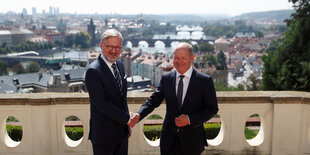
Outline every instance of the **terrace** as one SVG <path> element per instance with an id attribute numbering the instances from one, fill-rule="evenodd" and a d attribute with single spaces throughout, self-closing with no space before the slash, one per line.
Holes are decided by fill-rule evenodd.
<path id="1" fill-rule="evenodd" d="M 310 154 L 310 118 L 310 93 L 305 92 L 287 91 L 244 91 L 242 92 L 217 92 L 219 107 L 218 115 L 220 116 L 221 127 L 219 133 L 216 138 L 208 140 L 209 146 L 202 154 L 208 154 L 269 155 L 289 155 Z M 92 155 L 92 150 L 91 144 L 88 140 L 89 124 L 89 102 L 87 93 L 32 93 L 28 94 L 0 94 L 0 155 Z M 143 133 L 143 127 L 146 120 L 145 119 L 133 128 L 133 133 L 129 141 L 129 154 L 135 155 L 144 154 L 159 154 L 159 141 L 150 141 L 146 139 Z M 76 141 L 71 140 L 67 135 L 65 131 L 65 121 L 68 116 L 76 116 L 82 124 L 84 130 L 82 138 Z M 23 133 L 21 141 L 14 141 L 8 136 L 6 128 L 6 120 L 10 115 L 18 119 Z M 249 117 L 254 114 L 258 114 L 260 123 L 259 131 L 255 138 L 248 140 L 245 137 L 244 131 L 246 123 Z M 136 111 L 151 93 L 128 93 L 128 104 L 130 111 Z M 165 102 L 151 114 L 156 114 L 164 118 L 165 112 Z"/>

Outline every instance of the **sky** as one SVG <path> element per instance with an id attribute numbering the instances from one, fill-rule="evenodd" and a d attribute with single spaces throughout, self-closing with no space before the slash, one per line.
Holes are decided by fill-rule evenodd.
<path id="1" fill-rule="evenodd" d="M 288 2 L 288 0 L 151 0 L 83 0 L 1 0 L 0 5 L 0 13 L 4 13 L 11 11 L 18 13 L 21 13 L 23 8 L 26 8 L 28 14 L 32 14 L 32 7 L 36 7 L 36 12 L 41 14 L 43 9 L 44 9 L 46 13 L 49 12 L 49 7 L 59 7 L 60 13 L 95 14 L 93 13 L 104 14 L 115 14 L 113 13 L 122 14 L 223 14 L 231 16 L 239 15 L 243 13 L 267 11 L 288 9 L 292 9 L 292 3 Z"/>

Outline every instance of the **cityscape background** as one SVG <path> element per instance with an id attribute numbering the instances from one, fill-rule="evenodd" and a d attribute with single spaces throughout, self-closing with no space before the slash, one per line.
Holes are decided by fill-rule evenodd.
<path id="1" fill-rule="evenodd" d="M 128 79 L 128 91 L 153 91 L 159 84 L 162 74 L 173 70 L 173 49 L 181 40 L 193 44 L 195 55 L 194 68 L 213 77 L 217 90 L 262 90 L 262 83 L 264 66 L 263 57 L 276 48 L 276 42 L 283 37 L 287 27 L 285 20 L 291 19 L 294 11 L 290 2 L 283 0 L 269 2 L 265 1 L 254 1 L 250 4 L 245 1 L 235 1 L 231 6 L 232 0 L 218 3 L 203 1 L 194 1 L 189 4 L 174 1 L 162 3 L 157 0 L 153 7 L 158 8 L 163 7 L 155 14 L 148 14 L 153 12 L 149 10 L 150 4 L 145 4 L 141 1 L 122 2 L 116 7 L 110 7 L 117 3 L 105 3 L 89 0 L 89 4 L 103 4 L 90 7 L 81 7 L 80 2 L 62 1 L 55 1 L 47 8 L 47 2 L 35 5 L 31 0 L 26 3 L 16 3 L 16 7 L 12 7 L 13 0 L 0 7 L 8 6 L 1 9 L 0 20 L 0 58 L 3 68 L 0 85 L 0 93 L 55 92 L 87 92 L 85 85 L 84 76 L 87 65 L 97 58 L 101 51 L 99 45 L 101 34 L 109 28 L 114 28 L 120 31 L 124 36 L 122 53 L 120 59 L 124 63 Z M 130 12 L 118 10 L 124 6 L 133 6 L 141 3 L 143 9 Z M 104 15 L 105 11 L 99 12 L 95 6 L 99 6 L 113 8 Z M 222 12 L 214 11 L 210 8 L 224 9 L 227 7 L 232 7 Z M 254 12 L 244 13 L 239 15 L 231 16 L 242 12 L 247 12 L 253 10 Z M 69 10 L 72 8 L 79 9 L 79 11 Z M 128 7 L 127 11 L 135 7 Z M 84 8 L 91 8 L 88 12 Z M 175 12 L 179 14 L 165 14 Z M 165 12 L 165 6 L 169 11 Z M 179 11 L 173 11 L 175 7 Z M 211 11 L 214 14 L 206 14 Z"/>
<path id="2" fill-rule="evenodd" d="M 240 0 L 199 1 L 195 0 L 186 3 L 179 1 L 161 1 L 147 2 L 138 0 L 105 2 L 90 0 L 86 2 L 76 1 L 22 1 L 10 0 L 0 5 L 0 110 L 1 117 L 0 152 L 6 154 L 92 154 L 88 139 L 89 101 L 85 80 L 85 73 L 88 65 L 100 55 L 101 51 L 99 47 L 100 37 L 105 30 L 112 28 L 119 30 L 124 37 L 120 59 L 125 67 L 128 85 L 128 108 L 134 112 L 149 96 L 159 84 L 162 75 L 175 69 L 173 65 L 173 51 L 178 42 L 187 42 L 193 45 L 195 58 L 192 66 L 197 70 L 213 77 L 219 105 L 219 113 L 204 124 L 209 146 L 203 154 L 310 154 L 309 92 L 310 88 L 310 0 L 275 0 L 271 1 L 259 0 L 250 1 Z M 135 127 L 130 141 L 129 154 L 159 153 L 159 140 L 166 104 L 161 104 L 149 118 Z"/>
<path id="3" fill-rule="evenodd" d="M 231 16 L 239 15 L 245 13 L 253 12 L 257 12 L 292 9 L 292 4 L 286 0 L 274 0 L 270 1 L 266 0 L 254 0 L 250 1 L 244 0 L 219 0 L 215 1 L 207 0 L 193 0 L 189 2 L 180 1 L 174 0 L 167 1 L 163 0 L 159 0 L 152 2 L 148 2 L 140 0 L 122 1 L 124 0 L 104 1 L 94 0 L 82 1 L 78 1 L 68 0 L 64 1 L 60 0 L 52 0 L 54 1 L 43 0 L 39 2 L 35 0 L 20 1 L 16 0 L 4 1 L 0 6 L 0 13 L 5 13 L 11 11 L 18 13 L 21 13 L 23 8 L 27 9 L 30 15 L 32 8 L 36 8 L 36 13 L 40 14 L 44 12 L 47 13 L 50 11 L 50 6 L 57 8 L 63 13 L 90 14 L 137 14 L 212 14 L 217 14 Z"/>

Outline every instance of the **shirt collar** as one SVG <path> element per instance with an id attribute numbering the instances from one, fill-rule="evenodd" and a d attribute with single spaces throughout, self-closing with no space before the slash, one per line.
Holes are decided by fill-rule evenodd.
<path id="1" fill-rule="evenodd" d="M 183 75 L 186 77 L 190 78 L 193 70 L 192 66 L 190 66 L 190 67 Z M 177 78 L 181 75 L 177 70 L 176 77 Z"/>
<path id="2" fill-rule="evenodd" d="M 111 67 L 113 63 L 111 63 L 108 61 L 107 60 L 103 55 L 102 53 L 101 56 L 101 57 L 108 66 Z M 117 63 L 115 62 L 114 62 L 115 64 Z"/>

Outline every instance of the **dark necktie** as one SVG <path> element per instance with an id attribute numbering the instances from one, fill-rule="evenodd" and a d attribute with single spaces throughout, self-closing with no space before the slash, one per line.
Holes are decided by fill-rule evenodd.
<path id="1" fill-rule="evenodd" d="M 183 75 L 178 76 L 180 77 L 180 80 L 178 86 L 177 95 L 178 107 L 180 111 L 182 107 L 182 102 L 183 88 L 183 78 L 186 76 Z"/>
<path id="2" fill-rule="evenodd" d="M 119 72 L 118 71 L 115 63 L 113 63 L 112 66 L 114 73 L 114 74 L 116 81 L 121 93 L 122 96 L 123 94 L 122 87 L 122 83 Z"/>

